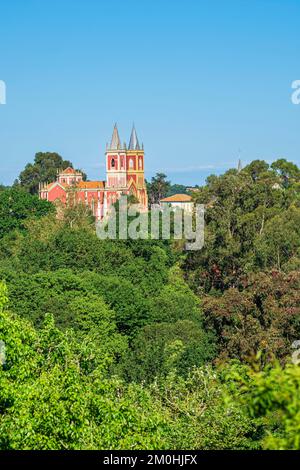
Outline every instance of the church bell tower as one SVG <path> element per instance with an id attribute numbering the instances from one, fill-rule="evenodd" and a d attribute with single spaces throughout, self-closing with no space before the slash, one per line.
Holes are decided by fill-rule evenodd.
<path id="1" fill-rule="evenodd" d="M 107 202 L 108 207 L 115 202 L 123 194 L 132 195 L 141 203 L 141 210 L 147 210 L 148 202 L 146 186 L 144 174 L 144 149 L 139 142 L 136 131 L 135 126 L 133 126 L 128 146 L 124 143 L 122 146 L 117 126 L 115 123 L 111 141 L 106 151 L 106 180 Z"/>
<path id="2" fill-rule="evenodd" d="M 111 142 L 106 151 L 106 168 L 107 180 L 106 184 L 107 188 L 126 189 L 126 143 L 122 146 L 119 135 L 117 125 L 115 124 L 112 137 Z"/>

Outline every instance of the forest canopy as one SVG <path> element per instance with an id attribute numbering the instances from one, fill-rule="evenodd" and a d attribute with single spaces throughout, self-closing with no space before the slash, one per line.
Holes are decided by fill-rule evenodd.
<path id="1" fill-rule="evenodd" d="M 99 240 L 96 234 L 94 220 L 78 207 L 66 208 L 63 217 L 56 218 L 55 206 L 36 197 L 30 167 L 18 185 L 0 190 L 0 449 L 300 449 L 300 367 L 292 359 L 295 344 L 300 338 L 300 172 L 296 165 L 280 159 L 270 165 L 257 159 L 240 171 L 233 169 L 220 176 L 213 175 L 193 192 L 193 200 L 205 205 L 205 246 L 201 251 L 185 252 L 183 246 L 171 240 Z M 151 182 L 153 201 L 170 190 L 169 183 L 162 174 Z"/>

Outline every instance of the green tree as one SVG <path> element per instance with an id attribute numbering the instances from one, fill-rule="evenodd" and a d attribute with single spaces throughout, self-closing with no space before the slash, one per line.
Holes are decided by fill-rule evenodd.
<path id="1" fill-rule="evenodd" d="M 24 230 L 26 227 L 26 221 L 40 218 L 54 211 L 53 205 L 46 201 L 37 199 L 39 198 L 31 195 L 19 188 L 14 188 L 3 189 L 0 193 L 0 238 L 6 235 L 13 230 Z"/>
<path id="2" fill-rule="evenodd" d="M 237 358 L 245 362 L 252 363 L 258 352 L 263 353 L 262 357 L 263 363 L 275 357 L 283 362 L 289 357 L 291 342 L 300 336 L 300 329 L 299 312 L 300 298 L 299 294 L 300 282 L 299 272 L 285 274 L 273 271 L 272 273 L 251 274 L 241 282 L 239 288 L 228 289 L 220 296 L 205 296 L 203 300 L 203 309 L 206 328 L 215 332 L 219 349 L 219 359 Z"/>
<path id="3" fill-rule="evenodd" d="M 148 325 L 141 329 L 138 333 L 132 344 L 132 348 L 128 353 L 122 366 L 123 373 L 128 381 L 136 381 L 149 383 L 153 382 L 156 378 L 166 377 L 169 373 L 173 372 L 179 375 L 187 376 L 192 367 L 199 367 L 210 361 L 214 358 L 215 352 L 213 337 L 209 335 L 196 323 L 189 320 L 180 320 L 174 323 L 163 323 Z"/>
<path id="4" fill-rule="evenodd" d="M 286 188 L 280 186 L 280 176 L 264 162 L 255 161 L 239 173 L 235 170 L 231 170 L 220 176 L 212 176 L 208 178 L 207 185 L 199 189 L 194 196 L 196 202 L 204 204 L 206 208 L 205 217 L 205 246 L 201 251 L 188 253 L 184 266 L 192 286 L 198 291 L 224 290 L 230 287 L 235 287 L 243 276 L 252 271 L 276 268 L 289 265 L 290 260 L 293 266 L 297 266 L 297 235 L 295 231 L 295 225 L 297 218 L 297 209 L 299 205 L 300 187 L 296 184 Z M 268 254 L 281 243 L 280 266 L 274 256 Z M 291 230 L 284 242 L 284 234 L 288 229 L 288 225 Z M 277 240 L 275 244 L 271 241 L 277 235 Z M 275 230 L 272 236 L 271 226 Z"/>
<path id="5" fill-rule="evenodd" d="M 262 160 L 254 160 L 248 165 L 244 168 L 244 172 L 245 172 L 249 173 L 254 181 L 262 174 L 266 172 L 269 168 L 269 164 Z"/>
<path id="6" fill-rule="evenodd" d="M 300 450 L 300 418 L 299 414 L 300 404 L 300 370 L 299 366 L 292 364 L 287 364 L 284 368 L 278 364 L 272 364 L 260 371 L 248 369 L 246 375 L 233 370 L 229 373 L 228 380 L 233 379 L 236 383 L 241 393 L 238 394 L 241 405 L 246 407 L 251 418 L 261 422 L 264 430 L 262 444 L 263 448 L 269 450 Z"/>
<path id="7" fill-rule="evenodd" d="M 173 184 L 171 185 L 170 185 L 169 189 L 166 195 L 167 197 L 171 196 L 175 194 L 187 194 L 187 188 L 185 185 L 177 184 Z"/>
<path id="8" fill-rule="evenodd" d="M 32 194 L 38 194 L 39 183 L 50 183 L 56 181 L 57 174 L 57 170 L 63 170 L 69 167 L 73 168 L 73 164 L 69 161 L 63 159 L 60 155 L 56 153 L 46 152 L 40 152 L 36 153 L 33 164 L 30 163 L 26 165 L 25 169 L 20 173 L 19 178 L 19 184 L 25 189 Z M 84 179 L 86 179 L 86 175 L 84 175 Z"/>
<path id="9" fill-rule="evenodd" d="M 162 431 L 167 427 L 168 418 L 158 403 L 154 404 L 148 391 L 134 385 L 126 385 L 116 378 L 107 378 L 105 373 L 107 366 L 110 362 L 109 351 L 105 353 L 87 336 L 84 342 L 78 342 L 72 331 L 62 332 L 55 327 L 52 316 L 47 316 L 43 328 L 37 332 L 30 323 L 6 311 L 6 288 L 0 283 L 0 340 L 4 342 L 6 347 L 6 361 L 4 366 L 0 364 L 0 450 L 33 449 L 37 450 L 72 449 L 105 449 L 140 448 L 149 449 L 167 448 L 167 440 Z"/>
<path id="10" fill-rule="evenodd" d="M 147 187 L 150 203 L 153 204 L 158 204 L 162 198 L 166 197 L 171 186 L 170 182 L 166 180 L 167 176 L 163 173 L 157 173 L 155 177 L 152 177 L 150 184 L 149 182 Z"/>
<path id="11" fill-rule="evenodd" d="M 272 163 L 271 168 L 275 170 L 280 176 L 284 185 L 287 186 L 296 181 L 300 182 L 300 172 L 298 166 L 291 162 L 289 162 L 285 159 L 279 159 Z"/>
<path id="12" fill-rule="evenodd" d="M 289 266 L 298 268 L 300 265 L 300 235 L 299 231 L 300 217 L 300 207 L 291 206 L 289 209 L 275 216 L 266 222 L 265 228 L 263 233 L 255 238 L 255 248 L 256 262 L 262 269 L 266 269 L 269 266 L 273 266 L 280 270 L 282 269 L 289 270 Z"/>

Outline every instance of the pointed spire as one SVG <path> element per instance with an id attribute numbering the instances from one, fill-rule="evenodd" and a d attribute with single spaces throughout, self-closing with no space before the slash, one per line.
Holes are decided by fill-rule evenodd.
<path id="1" fill-rule="evenodd" d="M 238 163 L 237 170 L 239 174 L 241 172 L 243 168 L 241 158 L 241 150 L 239 147 L 238 154 Z"/>
<path id="2" fill-rule="evenodd" d="M 128 150 L 140 150 L 140 147 L 139 142 L 137 136 L 137 135 L 134 124 L 133 125 L 132 131 L 128 148 Z"/>
<path id="3" fill-rule="evenodd" d="M 117 150 L 121 149 L 121 143 L 118 131 L 117 124 L 115 124 L 112 136 L 110 147 L 111 150 Z"/>

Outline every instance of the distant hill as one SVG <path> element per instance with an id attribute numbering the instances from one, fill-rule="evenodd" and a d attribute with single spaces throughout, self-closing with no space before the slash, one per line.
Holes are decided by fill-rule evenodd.
<path id="1" fill-rule="evenodd" d="M 195 190 L 198 186 L 195 187 L 187 186 L 179 184 L 173 184 L 167 193 L 166 197 L 169 197 L 175 194 L 189 194 Z"/>

